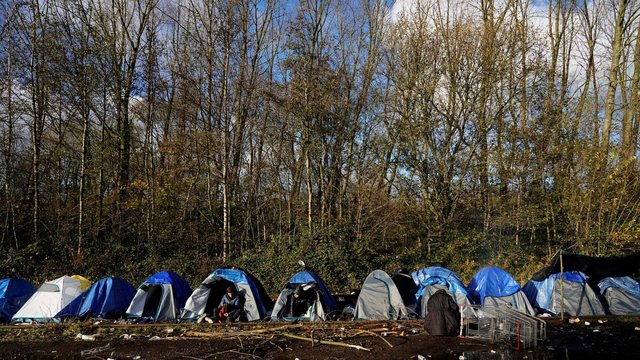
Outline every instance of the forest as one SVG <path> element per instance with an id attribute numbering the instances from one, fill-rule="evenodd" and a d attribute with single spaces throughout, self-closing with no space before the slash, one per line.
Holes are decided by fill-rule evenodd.
<path id="1" fill-rule="evenodd" d="M 372 269 L 413 269 L 435 263 L 446 265 L 467 280 L 483 266 L 497 264 L 524 282 L 560 249 L 588 255 L 620 255 L 640 251 L 640 163 L 637 158 L 640 121 L 640 0 L 620 0 L 262 0 L 2 0 L 0 12 L 0 277 L 19 276 L 36 282 L 75 272 L 95 280 L 107 275 L 119 275 L 136 284 L 160 269 L 172 269 L 196 284 L 217 267 L 227 264 L 247 268 L 273 292 L 281 286 L 303 260 L 320 274 L 335 292 L 357 288 Z"/>

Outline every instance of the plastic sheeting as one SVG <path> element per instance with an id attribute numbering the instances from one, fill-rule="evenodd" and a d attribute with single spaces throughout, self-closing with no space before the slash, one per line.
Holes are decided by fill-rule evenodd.
<path id="1" fill-rule="evenodd" d="M 445 289 L 454 299 L 460 308 L 460 310 L 464 317 L 468 317 L 476 315 L 471 307 L 471 303 L 467 297 L 467 290 L 458 276 L 450 270 L 441 267 L 433 266 L 432 267 L 424 268 L 412 273 L 412 277 L 418 286 L 418 290 L 416 293 L 416 299 L 420 302 L 421 316 L 426 316 L 427 312 L 427 302 L 429 297 L 439 289 Z"/>
<path id="2" fill-rule="evenodd" d="M 520 286 L 515 279 L 503 269 L 496 267 L 486 267 L 477 272 L 467 288 L 469 297 L 475 303 L 484 304 L 484 299 L 487 297 L 504 297 L 512 295 L 521 290 Z"/>
<path id="3" fill-rule="evenodd" d="M 124 279 L 117 277 L 106 277 L 93 284 L 90 288 L 64 308 L 56 317 L 60 318 L 69 317 L 97 317 L 115 319 L 125 315 L 126 311 L 136 292 L 135 288 Z"/>
<path id="4" fill-rule="evenodd" d="M 13 316 L 27 301 L 36 291 L 35 285 L 25 280 L 14 278 L 0 279 L 0 322 L 9 322 Z"/>

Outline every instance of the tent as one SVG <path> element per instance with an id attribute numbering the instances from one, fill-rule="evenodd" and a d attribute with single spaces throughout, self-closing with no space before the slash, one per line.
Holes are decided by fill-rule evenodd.
<path id="1" fill-rule="evenodd" d="M 34 285 L 28 281 L 16 278 L 8 278 L 0 280 L 0 323 L 9 322 L 13 316 L 25 303 L 31 296 L 35 293 L 36 289 Z"/>
<path id="2" fill-rule="evenodd" d="M 185 302 L 191 293 L 191 289 L 189 285 L 185 280 L 175 273 L 170 271 L 161 271 L 151 276 L 140 285 L 129 306 L 126 312 L 127 317 L 134 319 L 148 319 L 156 322 L 175 321 L 180 311 L 184 306 Z"/>
<path id="3" fill-rule="evenodd" d="M 608 312 L 613 315 L 623 315 L 640 314 L 640 284 L 635 280 L 629 277 L 607 277 L 599 282 L 598 286 L 600 293 L 603 297 L 606 304 Z"/>
<path id="4" fill-rule="evenodd" d="M 460 311 L 463 317 L 474 317 L 475 313 L 467 296 L 467 290 L 458 276 L 450 270 L 437 266 L 430 267 L 421 269 L 411 274 L 414 281 L 418 286 L 418 290 L 415 297 L 422 317 L 426 316 L 428 312 L 427 307 L 428 298 L 438 290 L 443 288 L 454 299 L 460 308 Z"/>
<path id="5" fill-rule="evenodd" d="M 77 275 L 71 277 L 65 276 L 44 283 L 29 299 L 12 318 L 12 322 L 16 323 L 36 321 L 37 322 L 48 322 L 53 320 L 60 310 L 70 303 L 91 285 L 87 279 Z"/>
<path id="6" fill-rule="evenodd" d="M 283 315 L 288 298 L 297 286 L 301 286 L 311 296 L 315 299 L 311 310 L 308 315 L 297 320 L 308 320 L 313 321 L 322 320 L 326 320 L 327 315 L 337 308 L 337 304 L 321 278 L 314 273 L 308 270 L 303 270 L 293 275 L 285 285 L 275 303 L 271 318 L 274 320 L 283 319 Z"/>
<path id="7" fill-rule="evenodd" d="M 270 310 L 272 305 L 270 298 L 264 296 L 266 292 L 260 282 L 247 272 L 243 270 L 235 268 L 222 268 L 216 270 L 209 275 L 187 300 L 185 307 L 181 315 L 181 320 L 190 321 L 195 321 L 204 315 L 212 315 L 223 297 L 228 286 L 234 286 L 241 293 L 245 296 L 245 307 L 246 317 L 242 320 L 253 321 L 262 319 L 266 317 Z"/>
<path id="8" fill-rule="evenodd" d="M 540 312 L 546 312 L 556 315 L 563 313 L 575 316 L 586 316 L 605 315 L 604 309 L 596 294 L 588 284 L 586 275 L 577 271 L 569 271 L 562 274 L 553 274 L 541 281 L 531 279 L 522 289 L 532 305 Z"/>
<path id="9" fill-rule="evenodd" d="M 99 317 L 109 319 L 116 319 L 125 315 L 127 308 L 131 302 L 136 292 L 135 288 L 124 279 L 117 277 L 105 277 L 92 285 L 89 289 L 79 296 L 56 315 L 57 318 L 77 317 L 80 318 Z"/>
<path id="10" fill-rule="evenodd" d="M 514 309 L 531 316 L 535 315 L 534 310 L 518 283 L 511 275 L 501 268 L 495 267 L 485 267 L 476 273 L 467 288 L 468 296 L 475 305 L 482 305 L 483 309 L 487 310 L 491 312 L 490 308 L 495 308 L 502 304 L 508 304 Z"/>
<path id="11" fill-rule="evenodd" d="M 354 319 L 359 320 L 395 320 L 408 318 L 411 312 L 407 308 L 399 290 L 392 278 L 385 272 L 381 270 L 375 270 L 368 275 L 363 284 L 358 297 L 354 314 Z"/>

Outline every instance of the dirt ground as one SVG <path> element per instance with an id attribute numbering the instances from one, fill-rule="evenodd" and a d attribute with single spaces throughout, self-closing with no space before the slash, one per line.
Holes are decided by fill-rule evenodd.
<path id="1" fill-rule="evenodd" d="M 0 359 L 301 359 L 453 359 L 458 360 L 493 359 L 640 359 L 640 317 L 598 317 L 594 318 L 580 318 L 580 322 L 571 323 L 554 318 L 547 321 L 548 339 L 539 343 L 536 348 L 516 351 L 510 343 L 484 341 L 468 337 L 436 337 L 427 335 L 421 330 L 421 321 L 371 322 L 329 322 L 321 324 L 301 324 L 263 323 L 239 325 L 193 324 L 133 325 L 88 322 L 39 326 L 0 326 Z M 327 345 L 318 341 L 334 342 Z"/>

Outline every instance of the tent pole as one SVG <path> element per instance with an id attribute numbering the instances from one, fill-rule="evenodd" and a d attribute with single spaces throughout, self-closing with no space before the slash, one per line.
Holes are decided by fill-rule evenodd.
<path id="1" fill-rule="evenodd" d="M 565 320 L 564 319 L 564 288 L 563 269 L 563 259 L 562 252 L 560 252 L 560 266 L 561 294 L 561 321 Z"/>

